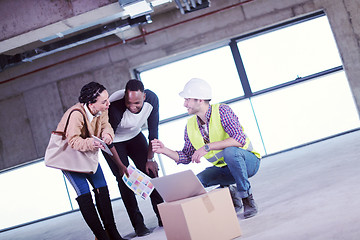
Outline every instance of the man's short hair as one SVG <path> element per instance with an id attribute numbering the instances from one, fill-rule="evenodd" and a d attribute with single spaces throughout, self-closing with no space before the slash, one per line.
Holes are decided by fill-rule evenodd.
<path id="1" fill-rule="evenodd" d="M 144 87 L 143 83 L 139 80 L 135 79 L 132 79 L 128 81 L 125 88 L 125 92 L 130 91 L 136 91 L 141 90 L 139 91 L 144 92 Z"/>

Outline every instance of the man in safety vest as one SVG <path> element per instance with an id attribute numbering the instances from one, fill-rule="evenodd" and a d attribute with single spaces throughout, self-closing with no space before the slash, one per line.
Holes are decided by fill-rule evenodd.
<path id="1" fill-rule="evenodd" d="M 156 139 L 152 140 L 152 144 L 153 152 L 166 155 L 174 160 L 178 164 L 187 164 L 191 162 L 199 163 L 202 156 L 214 165 L 207 168 L 197 175 L 202 184 L 206 187 L 216 185 L 227 186 L 236 183 L 237 195 L 241 197 L 244 208 L 244 218 L 248 218 L 257 214 L 257 206 L 253 198 L 249 178 L 256 174 L 259 168 L 261 155 L 253 150 L 250 139 L 246 135 L 243 130 L 236 115 L 228 105 L 224 104 L 216 104 L 210 105 L 210 101 L 212 97 L 210 85 L 206 81 L 197 78 L 193 78 L 185 85 L 183 90 L 179 95 L 185 99 L 184 105 L 187 109 L 189 115 L 195 115 L 188 120 L 185 131 L 185 145 L 181 151 L 174 151 L 166 147 L 160 140 Z"/>

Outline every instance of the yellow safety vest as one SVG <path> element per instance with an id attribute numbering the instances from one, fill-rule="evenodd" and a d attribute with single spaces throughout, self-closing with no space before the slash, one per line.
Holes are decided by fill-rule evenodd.
<path id="1" fill-rule="evenodd" d="M 212 109 L 209 126 L 209 136 L 210 142 L 215 142 L 224 140 L 230 137 L 225 131 L 222 126 L 219 112 L 219 108 L 220 104 L 211 105 Z M 197 120 L 197 116 L 195 115 L 189 119 L 187 123 L 187 133 L 189 137 L 190 141 L 196 150 L 200 148 L 205 144 L 198 125 Z M 223 156 L 222 150 L 210 150 L 204 157 L 215 166 L 220 167 L 226 166 Z M 250 140 L 246 135 L 246 141 L 245 145 L 241 148 L 249 151 L 255 154 L 258 158 L 262 158 L 260 154 L 253 150 L 252 145 Z M 244 131 L 243 126 L 241 131 Z"/>

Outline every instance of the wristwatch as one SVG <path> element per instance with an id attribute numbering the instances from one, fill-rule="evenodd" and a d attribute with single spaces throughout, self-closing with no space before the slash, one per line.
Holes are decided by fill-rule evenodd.
<path id="1" fill-rule="evenodd" d="M 210 151 L 210 148 L 208 144 L 205 144 L 204 147 L 205 151 L 208 152 Z"/>

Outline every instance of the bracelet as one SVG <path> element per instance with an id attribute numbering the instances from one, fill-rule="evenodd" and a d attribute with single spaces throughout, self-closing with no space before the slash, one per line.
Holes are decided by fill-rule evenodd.
<path id="1" fill-rule="evenodd" d="M 154 162 L 154 158 L 150 158 L 152 159 L 147 159 L 147 162 Z"/>

